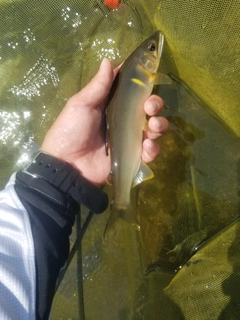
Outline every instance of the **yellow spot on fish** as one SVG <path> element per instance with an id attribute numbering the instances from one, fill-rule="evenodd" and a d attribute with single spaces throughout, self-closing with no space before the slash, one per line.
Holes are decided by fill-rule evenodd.
<path id="1" fill-rule="evenodd" d="M 141 86 L 145 86 L 145 83 L 140 80 L 136 78 L 132 78 L 131 81 Z"/>

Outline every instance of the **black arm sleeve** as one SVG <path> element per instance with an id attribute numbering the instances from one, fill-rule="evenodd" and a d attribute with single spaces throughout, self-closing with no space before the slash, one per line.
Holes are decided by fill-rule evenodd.
<path id="1" fill-rule="evenodd" d="M 16 178 L 15 190 L 24 206 L 28 212 L 30 219 L 34 243 L 35 253 L 36 275 L 36 320 L 48 319 L 53 298 L 57 279 L 60 270 L 64 265 L 69 253 L 69 239 L 75 219 L 75 216 L 79 209 L 78 203 L 69 196 L 61 192 L 44 180 L 35 178 L 23 172 L 18 172 Z"/>

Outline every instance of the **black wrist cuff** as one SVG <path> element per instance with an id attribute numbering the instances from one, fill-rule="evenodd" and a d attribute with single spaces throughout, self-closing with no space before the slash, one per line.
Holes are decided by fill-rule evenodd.
<path id="1" fill-rule="evenodd" d="M 52 156 L 42 152 L 40 152 L 31 163 L 24 171 L 25 172 L 37 178 L 43 179 L 47 181 L 59 190 L 69 195 L 79 203 L 85 206 L 90 210 L 95 213 L 101 213 L 105 211 L 108 205 L 108 198 L 106 194 L 99 188 L 91 183 L 86 179 L 80 175 L 79 171 L 74 168 L 68 163 L 60 160 Z"/>

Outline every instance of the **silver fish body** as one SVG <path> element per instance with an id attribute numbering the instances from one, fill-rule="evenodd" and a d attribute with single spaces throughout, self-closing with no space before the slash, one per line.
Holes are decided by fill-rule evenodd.
<path id="1" fill-rule="evenodd" d="M 142 181 L 153 177 L 153 172 L 141 161 L 143 132 L 146 120 L 143 104 L 150 95 L 154 86 L 155 78 L 159 64 L 163 45 L 164 37 L 161 31 L 157 31 L 140 45 L 123 64 L 118 73 L 114 81 L 110 95 L 107 109 L 109 128 L 110 154 L 111 158 L 111 179 L 113 187 L 113 197 L 110 220 L 116 220 L 119 216 L 126 220 L 133 221 L 134 219 L 128 211 L 131 205 L 130 196 L 132 187 L 133 187 Z"/>

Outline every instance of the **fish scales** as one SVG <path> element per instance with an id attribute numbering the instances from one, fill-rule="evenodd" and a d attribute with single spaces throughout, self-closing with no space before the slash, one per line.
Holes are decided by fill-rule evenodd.
<path id="1" fill-rule="evenodd" d="M 108 228 L 120 217 L 132 223 L 136 223 L 136 219 L 131 209 L 131 201 L 130 197 L 132 187 L 142 181 L 153 177 L 153 173 L 147 166 L 143 164 L 141 159 L 142 151 L 142 138 L 146 117 L 143 106 L 145 101 L 150 95 L 154 86 L 155 76 L 159 65 L 162 49 L 164 36 L 161 31 L 157 31 L 140 45 L 123 64 L 115 78 L 109 97 L 109 101 L 107 109 L 109 128 L 110 153 L 111 159 L 111 179 L 113 186 L 113 199 L 111 207 L 111 213 L 107 228 Z M 144 171 L 141 170 L 144 165 Z M 138 181 L 135 181 L 137 176 Z"/>

